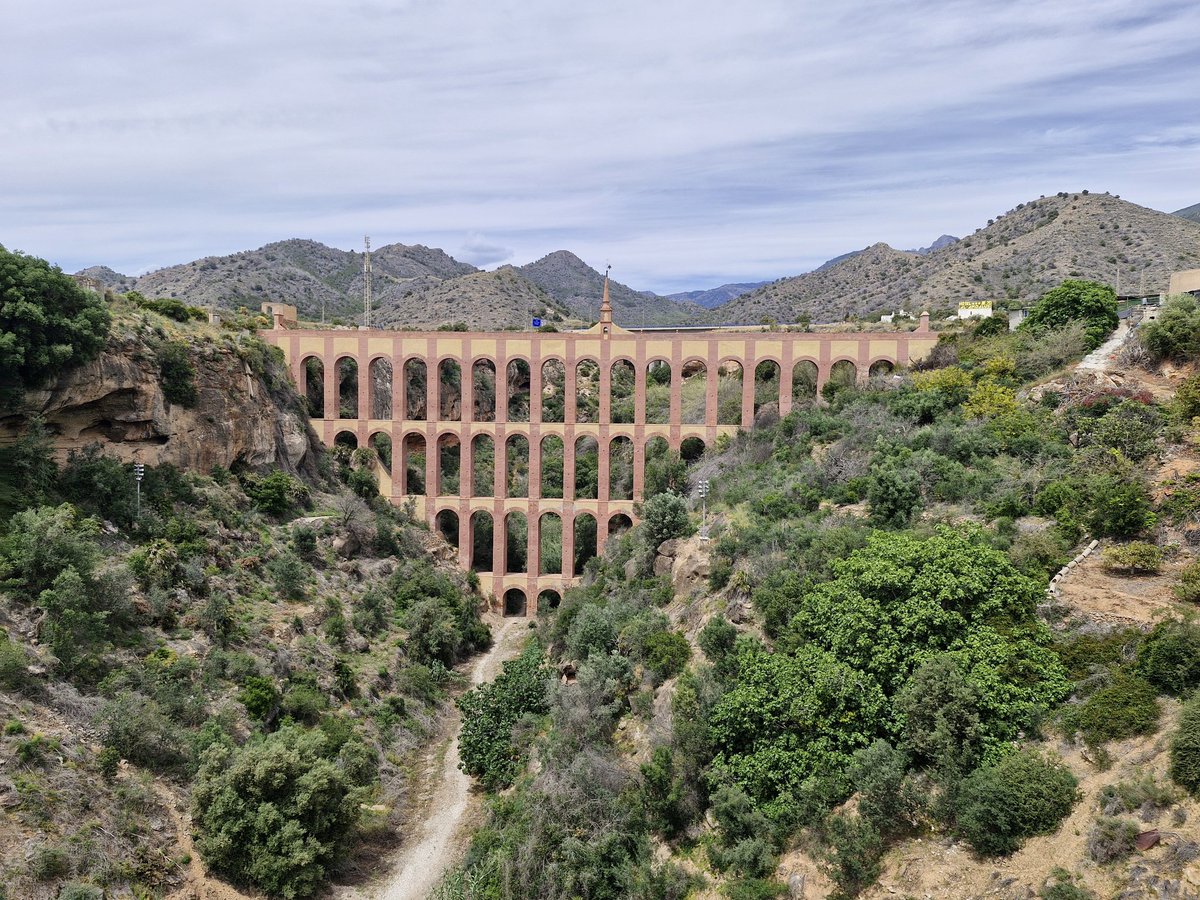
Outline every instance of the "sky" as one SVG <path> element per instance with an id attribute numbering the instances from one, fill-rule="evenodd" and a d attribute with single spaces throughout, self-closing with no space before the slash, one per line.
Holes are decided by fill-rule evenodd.
<path id="1" fill-rule="evenodd" d="M 813 2 L 809 0 L 613 0 L 588 5 L 551 0 L 324 1 L 5 0 L 0 17 L 0 245 L 49 259 L 68 271 L 102 263 L 129 275 L 299 236 L 347 249 L 398 242 L 433 246 L 481 267 L 528 262 L 565 248 L 628 285 L 661 293 L 799 274 L 830 257 L 883 240 L 903 250 L 925 245 L 944 232 L 962 236 L 1024 201 L 1066 190 L 1106 191 L 1165 212 L 1200 202 L 1200 3 L 1135 0 Z"/>

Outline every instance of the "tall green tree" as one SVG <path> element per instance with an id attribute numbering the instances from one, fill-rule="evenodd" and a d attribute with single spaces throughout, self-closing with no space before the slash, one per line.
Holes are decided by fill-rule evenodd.
<path id="1" fill-rule="evenodd" d="M 64 368 L 93 358 L 104 346 L 110 323 L 110 316 L 101 298 L 83 289 L 57 267 L 41 259 L 9 251 L 0 245 L 0 396 L 16 397 L 22 389 L 40 386 L 52 375 Z"/>
<path id="2" fill-rule="evenodd" d="M 1021 327 L 1055 329 L 1075 321 L 1085 322 L 1086 338 L 1086 349 L 1090 351 L 1098 347 L 1119 323 L 1116 294 L 1112 288 L 1099 282 L 1076 279 L 1068 279 L 1042 296 Z"/>

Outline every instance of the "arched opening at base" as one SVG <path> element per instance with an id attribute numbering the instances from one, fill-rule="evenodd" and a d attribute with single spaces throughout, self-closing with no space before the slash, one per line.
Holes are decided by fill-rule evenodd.
<path id="1" fill-rule="evenodd" d="M 522 617 L 527 615 L 527 600 L 524 591 L 518 588 L 510 588 L 505 593 L 503 597 L 503 615 L 506 617 Z"/>
<path id="2" fill-rule="evenodd" d="M 561 602 L 561 597 L 558 592 L 550 589 L 545 589 L 538 594 L 537 601 L 537 609 L 539 613 L 557 609 Z"/>
<path id="3" fill-rule="evenodd" d="M 459 545 L 459 519 L 457 513 L 451 510 L 442 510 L 435 516 L 435 523 L 437 530 L 450 545 L 457 549 Z"/>
<path id="4" fill-rule="evenodd" d="M 623 513 L 618 513 L 611 516 L 608 523 L 608 537 L 611 539 L 619 537 L 626 532 L 632 527 L 632 522 L 629 516 Z"/>

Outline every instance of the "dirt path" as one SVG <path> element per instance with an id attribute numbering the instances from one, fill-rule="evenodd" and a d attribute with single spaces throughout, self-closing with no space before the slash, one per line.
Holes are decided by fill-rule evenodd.
<path id="1" fill-rule="evenodd" d="M 1108 340 L 1081 360 L 1076 369 L 1082 371 L 1120 371 L 1116 358 L 1129 334 L 1129 324 L 1128 319 L 1123 319 Z"/>
<path id="2" fill-rule="evenodd" d="M 481 798 L 471 792 L 471 779 L 458 768 L 459 760 L 457 732 L 459 725 L 456 719 L 453 726 L 454 736 L 441 754 L 432 793 L 426 805 L 428 814 L 415 843 L 403 850 L 386 882 L 368 894 L 380 900 L 424 900 L 438 883 L 447 869 L 457 862 L 469 836 L 468 826 L 480 808 Z M 492 680 L 500 671 L 503 662 L 517 655 L 528 632 L 527 619 L 505 620 L 494 633 L 493 647 L 475 662 L 470 671 L 470 684 L 476 685 Z"/>

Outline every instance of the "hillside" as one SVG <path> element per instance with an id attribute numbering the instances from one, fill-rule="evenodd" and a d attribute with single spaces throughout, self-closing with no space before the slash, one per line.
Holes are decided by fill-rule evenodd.
<path id="1" fill-rule="evenodd" d="M 573 316 L 572 311 L 521 274 L 520 270 L 508 265 L 493 271 L 479 271 L 415 287 L 401 297 L 381 304 L 373 321 L 380 327 L 405 328 L 433 328 L 445 323 L 463 323 L 476 329 L 497 330 L 508 328 L 528 328 L 532 317 L 538 316 L 553 324 Z"/>
<path id="2" fill-rule="evenodd" d="M 1173 270 L 1200 266 L 1200 224 L 1133 204 L 1107 194 L 1058 194 L 1019 205 L 967 237 L 924 254 L 902 252 L 878 243 L 832 266 L 792 278 L 782 279 L 737 299 L 706 316 L 707 321 L 756 322 L 767 316 L 786 323 L 808 314 L 816 322 L 835 321 L 849 313 L 868 319 L 901 308 L 915 313 L 920 308 L 951 310 L 962 300 L 995 300 L 1028 304 L 1066 277 L 1080 277 L 1113 283 L 1120 270 L 1122 292 L 1163 292 Z"/>
<path id="3" fill-rule="evenodd" d="M 524 276 L 584 319 L 594 321 L 598 315 L 602 293 L 604 276 L 571 252 L 561 249 L 518 269 Z M 689 323 L 704 310 L 690 303 L 675 303 L 671 299 L 648 292 L 638 292 L 615 280 L 610 280 L 610 296 L 614 311 L 614 322 L 627 326 Z"/>
<path id="4" fill-rule="evenodd" d="M 1171 214 L 1177 216 L 1187 219 L 1191 221 L 1200 222 L 1200 204 L 1196 204 L 1176 211 Z"/>

